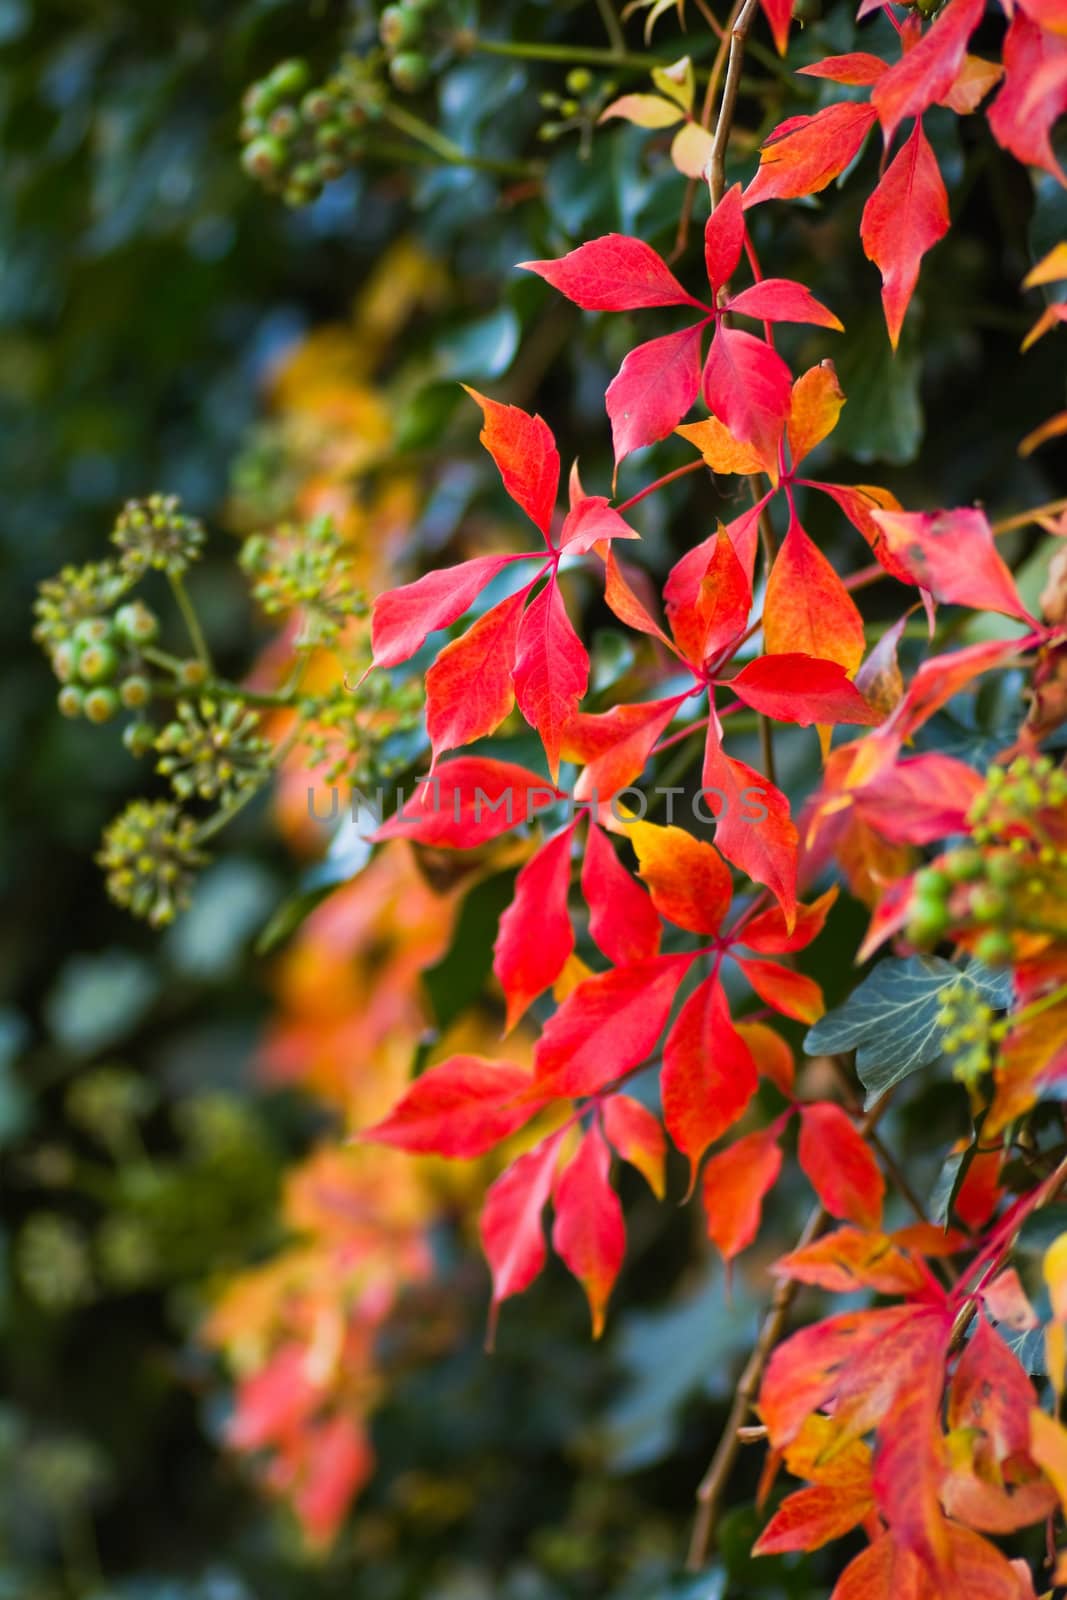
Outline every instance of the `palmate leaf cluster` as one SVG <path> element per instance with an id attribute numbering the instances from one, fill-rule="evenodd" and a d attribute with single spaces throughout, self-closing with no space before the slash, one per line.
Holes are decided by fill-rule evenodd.
<path id="1" fill-rule="evenodd" d="M 602 395 L 633 341 L 629 319 L 582 317 L 512 267 L 616 230 L 671 251 L 686 183 L 641 130 L 592 126 L 605 92 L 648 85 L 604 66 L 579 93 L 561 65 L 440 47 L 423 98 L 374 68 L 392 101 L 495 166 L 540 164 L 544 178 L 384 155 L 360 159 L 288 210 L 250 183 L 239 165 L 241 96 L 284 59 L 309 59 L 315 81 L 329 81 L 346 55 L 379 49 L 378 7 L 228 4 L 205 25 L 202 8 L 14 6 L 0 20 L 10 34 L 4 140 L 13 157 L 4 307 L 5 606 L 10 706 L 7 879 L 22 952 L 4 997 L 13 1049 L 25 1054 L 10 1091 L 14 1228 L 9 1320 L 14 1417 L 6 1469 L 18 1481 L 28 1440 L 48 1467 L 68 1449 L 77 1471 L 31 1475 L 4 1530 L 4 1579 L 17 1594 L 203 1600 L 351 1594 L 354 1572 L 377 1595 L 535 1596 L 825 1595 L 838 1569 L 835 1555 L 753 1561 L 755 1467 L 742 1466 L 720 1534 L 721 1565 L 697 1583 L 678 1577 L 680 1532 L 749 1341 L 762 1286 L 741 1262 L 729 1313 L 719 1272 L 693 1263 L 691 1225 L 627 1181 L 624 1204 L 641 1253 L 622 1283 L 603 1351 L 588 1351 L 580 1309 L 557 1267 L 503 1332 L 494 1366 L 479 1354 L 484 1284 L 459 1233 L 445 1229 L 435 1361 L 399 1349 L 375 1432 L 380 1471 L 331 1556 L 308 1568 L 288 1525 L 219 1463 L 227 1385 L 191 1339 L 210 1283 L 279 1244 L 261 1232 L 273 1178 L 323 1132 L 315 1102 L 253 1088 L 251 1063 L 265 1004 L 249 980 L 248 943 L 293 879 L 262 816 L 245 812 L 225 845 L 237 878 L 207 879 L 190 915 L 220 953 L 215 967 L 170 940 L 159 951 L 108 908 L 89 861 L 108 816 L 145 795 L 145 774 L 98 729 L 49 716 L 55 685 L 21 655 L 34 585 L 66 564 L 97 561 L 118 507 L 159 483 L 218 527 L 234 459 L 269 501 L 285 474 L 270 467 L 270 422 L 250 440 L 263 374 L 295 331 L 349 316 L 349 296 L 393 239 L 413 236 L 444 268 L 411 322 L 390 332 L 392 449 L 418 465 L 430 490 L 406 528 L 396 582 L 467 555 L 466 529 L 480 523 L 493 550 L 516 523 L 478 447 L 457 380 L 547 415 L 594 493 L 607 493 L 612 470 Z M 775 273 L 810 283 L 849 330 L 834 353 L 847 404 L 826 454 L 834 481 L 888 483 L 904 504 L 1033 505 L 1056 494 L 1055 456 L 1019 461 L 1015 352 L 1019 278 L 1064 232 L 1053 185 L 1031 186 L 982 131 L 934 111 L 927 132 L 945 171 L 979 174 L 921 286 L 921 304 L 891 359 L 877 307 L 878 276 L 858 250 L 859 217 L 878 154 L 823 209 L 778 207 L 752 231 Z M 845 1034 L 808 1039 L 813 1054 L 870 1042 L 860 1076 L 870 1091 L 899 1076 L 902 1094 L 884 1135 L 913 1156 L 919 1190 L 932 1192 L 945 1140 L 967 1131 L 951 1069 L 931 1040 L 921 1060 L 849 1008 L 860 916 L 839 906 L 803 969 L 820 982 Z M 164 1277 L 101 1279 L 101 1263 L 143 1264 L 144 1156 L 109 1134 L 116 1194 L 92 1195 L 93 1136 L 55 1087 L 118 1050 L 163 1097 L 141 1129 L 157 1179 L 202 1216 L 149 1241 Z M 187 580 L 222 676 L 239 682 L 262 638 L 224 539 L 213 537 Z M 224 1087 L 274 1131 L 250 1189 L 233 1145 L 219 1147 L 210 1185 L 181 1142 L 181 1105 L 206 1086 Z M 518 863 L 490 867 L 465 897 L 448 978 L 429 985 L 441 1028 L 460 991 L 478 996 Z M 493 39 L 606 45 L 597 6 L 500 5 L 438 12 Z M 989 755 L 1015 737 L 1017 701 L 953 701 L 918 734 L 919 750 Z M 567 579 L 599 694 L 633 681 L 634 645 L 579 572 Z M 702 475 L 647 503 L 641 525 L 649 565 L 661 577 L 710 515 Z M 82 1255 L 69 1308 L 37 1305 L 18 1274 L 21 1232 L 43 1219 Z M 768 67 L 767 88 L 744 105 L 749 132 L 821 105 L 832 85 L 789 85 Z M 801 34 L 796 61 L 864 47 L 847 7 L 829 5 Z M 1062 405 L 1061 361 L 1051 339 L 1029 356 L 1027 405 L 1044 417 Z M 651 39 L 664 60 L 692 46 L 703 74 L 715 48 L 689 5 L 685 38 L 665 14 Z M 783 781 L 805 791 L 817 778 L 813 734 L 780 741 Z M 804 1186 L 788 1173 L 767 1214 L 776 1239 L 793 1227 Z M 619 472 L 623 494 L 679 462 L 675 441 Z M 832 559 L 854 549 L 826 507 L 808 530 Z M 868 979 L 875 996 L 916 979 L 915 957 L 901 975 L 890 957 Z M 530 764 L 537 745 L 512 724 L 494 754 Z M 729 521 L 745 506 L 736 479 L 721 478 L 714 513 Z M 591 104 L 559 137 L 539 138 L 543 124 L 571 119 L 544 96 Z M 824 353 L 796 330 L 782 344 L 799 371 Z M 972 977 L 937 967 L 937 1006 Z M 641 338 L 673 330 L 670 312 L 642 311 Z M 731 156 L 730 180 L 750 175 L 752 151 Z M 95 1521 L 101 1570 L 83 1541 Z M 755 729 L 736 748 L 758 763 Z M 128 1407 L 98 1404 L 123 1384 Z M 981 384 L 981 412 L 958 399 Z M 57 1511 L 55 1481 L 74 1485 Z M 785 1027 L 798 1052 L 805 1026 Z"/>

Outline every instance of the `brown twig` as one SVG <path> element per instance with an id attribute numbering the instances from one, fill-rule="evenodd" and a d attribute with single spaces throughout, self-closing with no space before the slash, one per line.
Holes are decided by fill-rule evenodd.
<path id="1" fill-rule="evenodd" d="M 697 1490 L 698 1505 L 687 1558 L 687 1570 L 698 1571 L 704 1566 L 714 1538 L 722 1499 L 742 1441 L 740 1434 L 755 1398 L 767 1361 L 779 1341 L 799 1285 L 793 1279 L 782 1279 L 777 1285 L 756 1341 L 737 1386 L 729 1414 L 713 1458 Z M 794 1247 L 799 1250 L 814 1241 L 829 1223 L 829 1214 L 820 1206 L 813 1210 Z M 867 1112 L 860 1125 L 861 1136 L 868 1137 L 889 1105 L 890 1090 Z"/>

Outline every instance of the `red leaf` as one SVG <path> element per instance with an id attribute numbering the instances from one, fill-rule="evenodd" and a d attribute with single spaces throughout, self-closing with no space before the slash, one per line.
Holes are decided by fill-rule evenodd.
<path id="1" fill-rule="evenodd" d="M 1020 11 L 1016 12 L 1003 43 L 1004 83 L 988 111 L 989 124 L 998 143 L 1022 162 L 1043 168 L 1063 185 L 1067 180 L 1053 150 L 1050 138 L 1051 127 L 1067 110 L 1067 40 L 1041 28 Z"/>
<path id="2" fill-rule="evenodd" d="M 608 549 L 605 565 L 605 602 L 616 617 L 629 627 L 659 640 L 670 649 L 670 642 L 626 577 L 625 570 L 616 557 L 613 550 Z M 644 576 L 631 567 L 629 572 L 638 574 L 634 581 Z"/>
<path id="3" fill-rule="evenodd" d="M 456 1055 L 422 1073 L 383 1120 L 361 1133 L 362 1140 L 414 1152 L 461 1158 L 479 1157 L 527 1123 L 539 1107 L 529 1096 L 516 1105 L 515 1099 L 530 1088 L 532 1080 L 526 1069 L 506 1061 L 493 1061 L 471 1055 Z"/>
<path id="4" fill-rule="evenodd" d="M 572 828 L 568 828 L 547 841 L 523 867 L 517 877 L 513 899 L 501 916 L 494 948 L 493 971 L 504 990 L 507 1001 L 506 1030 L 511 1031 L 530 1003 L 557 979 L 574 948 L 574 937 L 567 906 L 570 882 Z"/>
<path id="5" fill-rule="evenodd" d="M 775 560 L 767 585 L 763 621 L 766 650 L 773 655 L 800 653 L 837 662 L 849 673 L 854 672 L 862 658 L 866 643 L 862 617 L 836 571 L 794 518 Z"/>
<path id="6" fill-rule="evenodd" d="M 681 561 L 675 568 L 666 589 L 668 617 L 678 647 L 693 666 L 702 667 L 706 660 L 718 655 L 737 640 L 745 629 L 752 606 L 752 586 L 731 540 L 720 524 L 719 532 L 701 546 L 703 570 L 694 562 L 683 572 Z"/>
<path id="7" fill-rule="evenodd" d="M 740 184 L 734 184 L 722 197 L 706 223 L 704 240 L 705 262 L 714 305 L 719 290 L 728 282 L 736 269 L 744 246 L 745 228 L 741 199 Z"/>
<path id="8" fill-rule="evenodd" d="M 550 1194 L 563 1130 L 559 1130 L 513 1162 L 489 1188 L 480 1218 L 480 1236 L 493 1278 L 493 1292 L 487 1343 L 492 1348 L 498 1308 L 504 1300 L 525 1290 L 541 1272 L 546 1256 L 542 1214 Z"/>
<path id="9" fill-rule="evenodd" d="M 836 1293 L 851 1293 L 862 1288 L 869 1288 L 883 1295 L 910 1296 L 922 1291 L 926 1280 L 916 1263 L 883 1234 L 845 1226 L 779 1259 L 773 1269 L 777 1276 L 821 1287 Z"/>
<path id="10" fill-rule="evenodd" d="M 916 1312 L 910 1304 L 879 1309 L 845 1312 L 803 1328 L 780 1344 L 769 1359 L 760 1392 L 759 1409 L 774 1445 L 780 1449 L 796 1438 L 808 1417 L 840 1397 L 852 1403 L 859 1400 L 860 1410 L 849 1417 L 851 1437 L 859 1436 L 885 1417 L 893 1396 L 895 1374 L 891 1363 L 881 1359 L 881 1352 L 891 1351 Z"/>
<path id="11" fill-rule="evenodd" d="M 789 410 L 792 381 L 788 366 L 767 343 L 748 333 L 719 324 L 716 329 L 703 374 L 704 397 L 709 408 L 738 440 L 752 445 L 758 450 L 771 477 L 777 479 L 777 451 Z"/>
<path id="12" fill-rule="evenodd" d="M 843 326 L 838 318 L 817 300 L 802 285 L 786 279 L 766 278 L 727 301 L 730 312 L 743 314 L 761 321 L 807 323 L 843 332 Z"/>
<path id="13" fill-rule="evenodd" d="M 369 1440 L 353 1418 L 342 1412 L 318 1421 L 305 1432 L 306 1466 L 294 1495 L 293 1507 L 302 1529 L 311 1544 L 320 1547 L 328 1546 L 336 1536 L 355 1496 L 373 1474 L 374 1456 Z"/>
<path id="14" fill-rule="evenodd" d="M 877 82 L 870 97 L 881 121 L 887 148 L 898 126 L 907 117 L 917 117 L 948 93 L 956 80 L 970 37 L 980 22 L 985 8 L 984 0 L 951 0 L 931 28 L 911 50 Z"/>
<path id="15" fill-rule="evenodd" d="M 951 1330 L 951 1315 L 946 1307 L 933 1310 L 915 1313 L 892 1354 L 896 1370 L 892 1404 L 879 1428 L 873 1475 L 875 1497 L 880 1511 L 898 1541 L 920 1558 L 931 1577 L 947 1576 L 949 1556 L 948 1526 L 941 1507 L 939 1493 L 944 1472 L 944 1448 L 940 1429 L 945 1357 Z M 935 1592 L 942 1593 L 940 1582 Z"/>
<path id="16" fill-rule="evenodd" d="M 631 783 L 642 771 L 657 739 L 673 719 L 685 695 L 666 701 L 645 702 L 634 705 L 619 704 L 604 714 L 577 714 L 568 727 L 562 745 L 567 759 L 584 762 L 584 769 L 575 787 L 576 798 L 585 802 L 604 803 Z"/>
<path id="17" fill-rule="evenodd" d="M 553 779 L 557 778 L 563 734 L 574 715 L 588 684 L 589 658 L 568 617 L 554 575 L 525 611 L 519 628 L 513 676 L 517 702 L 525 718 L 540 733 Z"/>
<path id="18" fill-rule="evenodd" d="M 374 843 L 401 836 L 438 847 L 467 849 L 486 842 L 535 815 L 563 794 L 536 774 L 514 764 L 483 757 L 464 756 L 441 764 L 433 777 L 420 783 L 410 801 L 371 835 Z"/>
<path id="19" fill-rule="evenodd" d="M 866 256 L 877 265 L 882 276 L 882 298 L 890 341 L 896 349 L 903 321 L 917 281 L 922 257 L 949 230 L 948 198 L 937 161 L 921 127 L 919 120 L 866 203 L 861 221 L 861 238 Z"/>
<path id="20" fill-rule="evenodd" d="M 825 1004 L 820 986 L 812 979 L 794 970 L 769 961 L 743 959 L 736 956 L 737 962 L 752 988 L 764 1001 L 782 1014 L 810 1025 L 814 1024 L 824 1012 Z"/>
<path id="21" fill-rule="evenodd" d="M 623 311 L 670 305 L 700 306 L 684 289 L 657 253 L 641 240 L 618 234 L 610 234 L 583 244 L 562 259 L 521 262 L 521 267 L 536 273 L 583 309 L 597 311 Z"/>
<path id="22" fill-rule="evenodd" d="M 901 1547 L 890 1534 L 884 1534 L 849 1563 L 835 1587 L 830 1600 L 941 1600 L 949 1591 L 934 1584 L 911 1551 Z M 969 1600 L 1033 1600 L 1033 1589 L 1020 1578 L 1020 1574 L 995 1547 L 968 1529 L 951 1523 L 945 1528 L 954 1584 L 951 1592 Z"/>
<path id="23" fill-rule="evenodd" d="M 983 512 L 972 507 L 932 513 L 876 512 L 872 515 L 883 533 L 892 556 L 908 574 L 912 582 L 929 591 L 936 600 L 967 606 L 976 610 L 990 610 L 1027 621 L 1032 621 L 1018 596 L 1012 574 L 997 551 L 991 529 Z"/>
<path id="24" fill-rule="evenodd" d="M 779 125 L 762 147 L 760 168 L 743 195 L 745 207 L 770 199 L 791 199 L 818 193 L 840 175 L 856 156 L 878 115 L 870 105 L 849 102 L 830 106 L 812 116 L 796 116 Z"/>
<path id="25" fill-rule="evenodd" d="M 578 1149 L 557 1180 L 554 1193 L 555 1217 L 552 1237 L 554 1249 L 586 1291 L 591 1311 L 594 1339 L 602 1333 L 606 1305 L 625 1254 L 625 1229 L 621 1205 L 610 1183 L 610 1151 L 595 1121 L 582 1138 Z"/>
<path id="26" fill-rule="evenodd" d="M 583 554 L 593 549 L 598 543 L 618 538 L 631 540 L 640 537 L 609 504 L 606 498 L 601 496 L 588 496 L 580 499 L 567 514 L 561 532 L 560 547 L 572 555 Z"/>
<path id="27" fill-rule="evenodd" d="M 781 911 L 774 906 L 746 923 L 736 936 L 736 942 L 762 954 L 781 954 L 803 950 L 821 933 L 830 909 L 836 901 L 838 891 L 835 885 L 809 905 L 798 905 L 792 930 L 787 930 Z"/>
<path id="28" fill-rule="evenodd" d="M 604 1100 L 602 1107 L 604 1133 L 619 1157 L 637 1169 L 646 1180 L 656 1197 L 662 1199 L 665 1189 L 666 1140 L 659 1120 L 638 1101 L 627 1095 L 615 1094 Z"/>
<path id="29" fill-rule="evenodd" d="M 714 834 L 717 848 L 729 861 L 770 890 L 778 900 L 790 929 L 795 921 L 798 838 L 785 795 L 746 764 L 725 755 L 713 724 L 706 743 L 703 773 L 704 790 L 723 799 Z"/>
<path id="30" fill-rule="evenodd" d="M 761 6 L 768 23 L 779 55 L 785 55 L 787 47 L 790 24 L 793 12 L 792 0 L 760 0 Z"/>
<path id="31" fill-rule="evenodd" d="M 792 1051 L 787 1043 L 766 1023 L 742 1021 L 737 1024 L 738 1031 L 752 1053 L 759 1074 L 775 1085 L 784 1096 L 792 1098 L 795 1081 L 795 1063 Z"/>
<path id="32" fill-rule="evenodd" d="M 591 823 L 581 873 L 582 891 L 589 908 L 589 933 L 598 947 L 613 965 L 620 966 L 654 957 L 658 953 L 661 933 L 660 919 L 648 895 L 621 864 L 607 836 L 595 824 Z"/>
<path id="33" fill-rule="evenodd" d="M 966 817 L 974 800 L 983 787 L 981 776 L 969 766 L 939 752 L 929 752 L 897 763 L 889 770 L 882 772 L 859 793 L 859 806 L 864 820 L 887 839 L 899 843 L 926 844 L 954 833 L 966 831 Z"/>
<path id="34" fill-rule="evenodd" d="M 1016 1356 L 981 1314 L 960 1358 L 949 1389 L 948 1420 L 949 1428 L 976 1430 L 982 1437 L 974 1447 L 974 1460 L 980 1474 L 994 1479 L 1000 1476 L 998 1468 L 1011 1456 L 1030 1454 L 1029 1414 L 1037 1402 L 1034 1387 Z"/>
<path id="35" fill-rule="evenodd" d="M 577 986 L 545 1026 L 535 1052 L 536 1088 L 543 1093 L 572 1098 L 594 1094 L 639 1065 L 651 1052 L 661 1034 L 679 985 L 695 956 L 675 955 L 656 957 L 586 979 Z"/>
<path id="36" fill-rule="evenodd" d="M 514 703 L 512 669 L 519 626 L 528 590 L 523 590 L 494 606 L 465 633 L 442 650 L 426 675 L 426 724 L 435 762 L 442 752 L 464 745 L 493 732 L 510 712 Z"/>
<path id="37" fill-rule="evenodd" d="M 818 482 L 811 485 L 834 500 L 854 527 L 862 534 L 883 566 L 893 575 L 907 581 L 906 576 L 885 548 L 885 539 L 873 516 L 876 511 L 901 509 L 899 502 L 890 491 L 872 485 L 834 485 Z"/>
<path id="38" fill-rule="evenodd" d="M 864 1520 L 873 1508 L 873 1500 L 868 1488 L 857 1493 L 826 1485 L 816 1485 L 798 1491 L 786 1497 L 765 1528 L 753 1548 L 752 1555 L 772 1555 L 795 1551 L 811 1551 L 842 1537 Z"/>
<path id="39" fill-rule="evenodd" d="M 628 826 L 628 833 L 638 858 L 640 874 L 648 887 L 657 910 L 664 918 L 689 931 L 709 935 L 717 934 L 729 909 L 732 897 L 732 876 L 716 849 L 680 828 L 637 821 Z"/>
<path id="40" fill-rule="evenodd" d="M 755 1063 L 746 1043 L 733 1026 L 726 996 L 716 975 L 704 980 L 687 1000 L 673 1026 L 664 1046 L 661 1082 L 665 1125 L 676 1145 L 691 1161 L 694 1180 L 696 1166 L 707 1147 L 740 1118 L 759 1085 Z"/>
<path id="41" fill-rule="evenodd" d="M 798 1158 L 801 1166 L 824 1206 L 833 1216 L 855 1222 L 861 1227 L 877 1229 L 880 1224 L 885 1184 L 874 1157 L 846 1113 L 830 1102 L 802 1106 Z"/>
<path id="42" fill-rule="evenodd" d="M 699 324 L 644 343 L 630 351 L 604 397 L 611 425 L 616 466 L 634 450 L 665 438 L 692 407 L 700 389 L 700 349 L 703 324 Z"/>
<path id="43" fill-rule="evenodd" d="M 516 406 L 502 404 L 486 398 L 470 387 L 463 386 L 483 411 L 484 425 L 479 437 L 497 466 L 508 495 L 522 508 L 547 539 L 558 491 L 560 468 L 559 456 L 551 431 L 539 416 L 532 416 Z"/>
<path id="44" fill-rule="evenodd" d="M 878 713 L 871 708 L 850 680 L 841 664 L 798 653 L 764 655 L 750 662 L 733 678 L 722 683 L 746 704 L 776 720 L 802 725 L 847 723 L 872 724 L 879 720 Z"/>
<path id="45" fill-rule="evenodd" d="M 728 1262 L 752 1243 L 758 1233 L 764 1198 L 776 1181 L 782 1165 L 782 1154 L 777 1143 L 779 1123 L 772 1128 L 747 1135 L 707 1162 L 703 1177 L 703 1196 L 709 1235 Z"/>
<path id="46" fill-rule="evenodd" d="M 404 662 L 419 650 L 431 633 L 446 627 L 463 615 L 486 586 L 515 557 L 508 555 L 495 555 L 475 558 L 460 565 L 431 572 L 412 584 L 383 593 L 375 599 L 372 616 L 372 638 L 375 667 L 390 667 Z"/>
<path id="47" fill-rule="evenodd" d="M 796 69 L 798 75 L 806 75 L 849 85 L 862 86 L 874 84 L 889 71 L 889 65 L 881 58 L 862 51 L 823 58 L 815 63 Z"/>

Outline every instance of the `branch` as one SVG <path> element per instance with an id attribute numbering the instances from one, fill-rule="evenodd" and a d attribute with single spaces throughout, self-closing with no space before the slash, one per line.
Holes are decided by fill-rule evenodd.
<path id="1" fill-rule="evenodd" d="M 759 0 L 745 0 L 730 34 L 730 48 L 722 96 L 709 164 L 709 176 L 712 210 L 720 202 L 725 189 L 725 160 L 740 86 L 746 42 L 758 8 Z"/>
<path id="2" fill-rule="evenodd" d="M 725 1426 L 713 1458 L 697 1490 L 698 1507 L 687 1559 L 687 1569 L 694 1572 L 702 1570 L 713 1542 L 723 1496 L 743 1440 L 741 1433 L 754 1400 L 767 1362 L 780 1338 L 799 1284 L 790 1278 L 778 1282 L 755 1344 L 741 1376 Z M 793 1249 L 802 1249 L 821 1234 L 830 1220 L 829 1213 L 821 1205 L 813 1210 Z M 867 1113 L 859 1127 L 862 1136 L 869 1135 L 888 1106 L 891 1092 L 887 1092 Z"/>

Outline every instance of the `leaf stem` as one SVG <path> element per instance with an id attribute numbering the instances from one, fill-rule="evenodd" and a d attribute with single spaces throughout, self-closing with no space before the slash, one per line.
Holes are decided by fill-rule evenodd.
<path id="1" fill-rule="evenodd" d="M 615 13 L 611 0 L 596 0 L 598 10 L 608 37 L 611 53 L 618 57 L 624 56 L 626 52 L 626 43 L 619 20 Z"/>
<path id="2" fill-rule="evenodd" d="M 649 484 L 615 508 L 621 515 L 644 499 L 669 483 L 705 466 L 704 459 L 700 458 L 675 469 Z"/>
<path id="3" fill-rule="evenodd" d="M 184 621 L 197 658 L 209 674 L 213 674 L 214 670 L 210 653 L 202 628 L 184 582 L 184 578 L 179 574 L 168 574 L 171 589 Z"/>
<path id="4" fill-rule="evenodd" d="M 507 176 L 524 177 L 540 176 L 541 168 L 531 163 L 477 156 L 469 154 L 425 120 L 399 106 L 387 102 L 381 107 L 383 119 L 427 149 L 441 162 L 448 165 L 460 166 Z M 395 153 L 394 148 L 383 145 L 379 147 L 379 154 Z"/>

